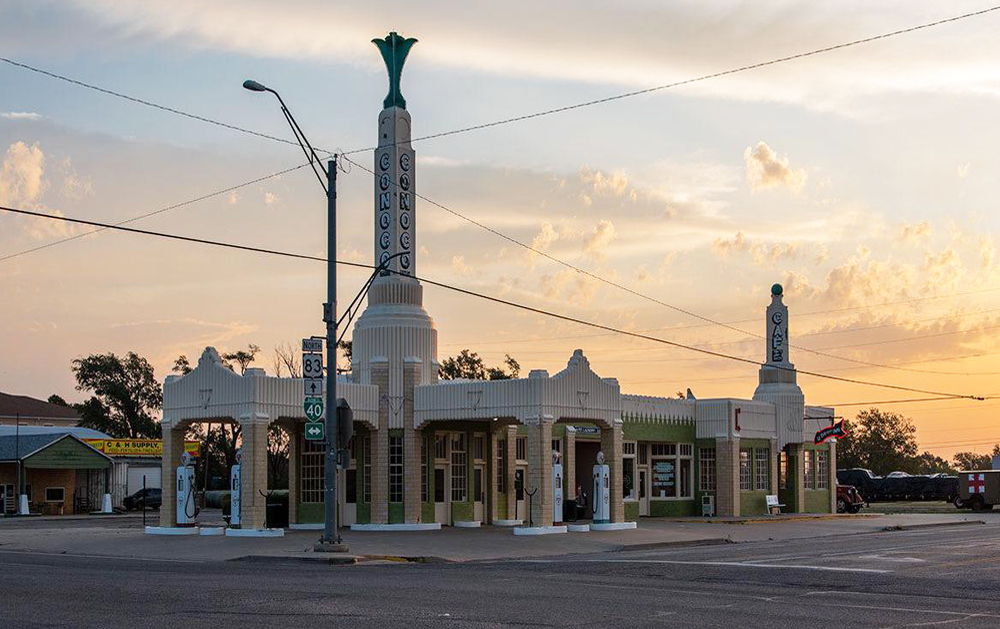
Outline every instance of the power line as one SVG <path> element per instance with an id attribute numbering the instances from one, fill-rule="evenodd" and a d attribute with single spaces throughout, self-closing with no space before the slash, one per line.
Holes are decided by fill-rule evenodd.
<path id="1" fill-rule="evenodd" d="M 585 276 L 656 304 L 724 328 L 758 339 L 766 339 L 764 335 L 757 334 L 669 303 L 635 290 L 556 257 L 519 240 L 503 233 L 421 194 L 413 191 L 415 197 L 443 210 L 509 242 L 552 261 Z M 808 353 L 853 363 L 874 367 L 916 373 L 922 373 L 942 375 L 974 375 L 969 373 L 899 367 L 891 364 L 880 363 L 842 356 L 789 343 L 791 348 Z M 371 169 L 347 157 L 340 156 L 345 160 L 376 178 L 377 174 Z M 390 181 L 391 185 L 398 187 L 398 182 Z"/>
<path id="2" fill-rule="evenodd" d="M 301 169 L 310 164 L 306 163 L 251 180 L 172 205 L 116 223 L 117 227 L 157 215 L 205 200 L 224 194 Z M 34 247 L 0 257 L 1 262 L 87 236 L 102 231 L 108 228 L 100 227 L 90 231 L 56 240 Z"/>
<path id="3" fill-rule="evenodd" d="M 607 103 L 722 77 L 812 56 L 852 47 L 986 14 L 1000 9 L 1000 4 L 985 9 L 869 37 L 786 56 L 657 86 L 526 114 L 418 137 L 411 141 L 421 141 L 466 133 L 533 119 Z M 379 147 L 370 147 L 346 152 L 350 154 L 368 151 Z"/>
<path id="4" fill-rule="evenodd" d="M 1000 4 L 987 8 L 881 34 L 802 52 L 665 84 L 572 104 L 417 137 L 410 142 L 446 137 L 543 117 L 616 101 L 753 70 L 861 45 L 983 15 L 1000 10 Z M 295 145 L 292 141 L 192 113 L 89 83 L 0 56 L 1 61 L 20 68 L 85 88 L 132 102 L 224 128 L 286 144 Z M 367 147 L 347 151 L 342 154 L 354 154 L 373 150 L 379 147 Z"/>
<path id="5" fill-rule="evenodd" d="M 1000 10 L 1000 4 L 993 7 L 857 40 L 740 67 L 668 84 L 576 104 L 416 138 L 410 141 L 418 141 L 497 126 L 631 97 L 794 60 L 929 28 Z M 550 255 L 415 192 L 417 197 L 497 236 L 591 278 L 657 304 L 698 319 L 759 339 L 764 337 L 649 296 Z M 104 88 L 6 58 L 0 57 L 0 61 L 92 90 L 207 123 L 286 144 L 297 144 L 291 141 L 198 115 Z M 964 373 L 911 369 L 836 355 L 791 344 L 794 349 L 847 362 L 881 368 L 918 373 L 930 373 L 946 375 L 971 375 Z M 373 171 L 344 156 L 344 159 L 375 176 Z M 367 148 L 344 152 L 341 156 L 371 150 Z"/>
<path id="6" fill-rule="evenodd" d="M 759 367 L 760 363 L 754 360 L 687 345 L 665 339 L 628 331 L 492 296 L 428 279 L 413 276 L 419 281 L 455 292 L 542 315 L 599 329 L 720 358 L 744 363 Z M 169 239 L 292 258 L 327 262 L 321 257 L 177 235 L 61 216 L 8 207 L 0 205 L 0 210 L 18 214 L 63 221 Z M 943 392 L 841 377 L 822 373 L 796 369 L 779 365 L 770 365 L 775 369 L 841 382 L 960 399 L 984 400 L 983 396 Z M 376 268 L 372 265 L 337 260 L 337 264 L 369 269 Z"/>
<path id="7" fill-rule="evenodd" d="M 27 70 L 95 91 L 149 107 L 217 126 L 266 139 L 292 145 L 297 145 L 295 142 L 249 129 L 153 102 L 89 83 L 7 58 L 0 56 L 0 61 Z"/>

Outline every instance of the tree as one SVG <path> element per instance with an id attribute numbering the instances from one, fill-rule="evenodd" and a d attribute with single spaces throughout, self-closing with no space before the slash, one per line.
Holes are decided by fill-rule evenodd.
<path id="1" fill-rule="evenodd" d="M 859 467 L 870 469 L 877 474 L 886 474 L 893 471 L 909 471 L 914 469 L 917 454 L 916 429 L 910 419 L 896 413 L 881 411 L 875 407 L 859 412 L 854 422 L 844 421 L 849 433 L 847 437 L 840 439 L 838 445 L 838 467 L 844 468 Z"/>
<path id="2" fill-rule="evenodd" d="M 228 353 L 220 355 L 224 364 L 231 369 L 235 371 L 232 364 L 234 362 L 240 367 L 240 375 L 244 375 L 250 364 L 254 361 L 257 354 L 261 351 L 259 346 L 249 343 L 247 350 L 239 350 L 235 352 Z"/>
<path id="3" fill-rule="evenodd" d="M 188 358 L 182 354 L 175 360 L 172 368 L 172 372 L 179 373 L 182 375 L 186 375 L 192 371 Z"/>
<path id="4" fill-rule="evenodd" d="M 954 455 L 954 459 L 955 467 L 959 470 L 983 470 L 992 468 L 992 458 L 995 456 L 1000 456 L 1000 444 L 995 444 L 991 454 L 979 454 L 972 452 L 959 452 Z"/>
<path id="5" fill-rule="evenodd" d="M 353 342 L 352 340 L 340 340 L 337 344 L 338 349 L 342 352 L 343 356 L 347 363 L 348 367 L 343 371 L 350 371 L 352 362 Z M 337 371 L 341 371 L 339 367 Z"/>
<path id="6" fill-rule="evenodd" d="M 500 380 L 516 378 L 520 371 L 520 364 L 507 353 L 502 366 L 490 367 L 485 367 L 481 358 L 478 354 L 467 349 L 463 349 L 457 356 L 446 358 L 439 367 L 439 378 L 447 380 L 460 378 L 474 380 Z"/>
<path id="7" fill-rule="evenodd" d="M 287 371 L 291 378 L 301 378 L 301 359 L 295 347 L 292 343 L 287 342 L 275 346 L 272 358 L 272 365 L 275 373 L 278 377 L 282 376 L 283 371 Z"/>
<path id="8" fill-rule="evenodd" d="M 943 473 L 952 474 L 956 470 L 950 465 L 948 461 L 929 452 L 926 451 L 914 458 L 912 473 L 919 474 L 930 474 Z"/>
<path id="9" fill-rule="evenodd" d="M 148 361 L 132 352 L 121 358 L 110 352 L 106 354 L 94 354 L 71 362 L 77 382 L 76 390 L 94 393 L 92 397 L 83 403 L 75 406 L 81 417 L 81 426 L 99 430 L 117 438 L 159 438 L 160 426 L 154 419 L 154 415 L 162 406 L 162 390 Z"/>
<path id="10" fill-rule="evenodd" d="M 56 394 L 52 394 L 47 398 L 48 403 L 60 406 L 67 407 L 70 405 L 62 397 Z"/>
<path id="11" fill-rule="evenodd" d="M 289 458 L 289 448 L 290 436 L 279 426 L 273 423 L 269 426 L 268 435 L 268 449 L 267 453 L 268 465 L 268 488 L 273 489 L 281 489 L 288 488 L 289 476 L 288 472 Z"/>

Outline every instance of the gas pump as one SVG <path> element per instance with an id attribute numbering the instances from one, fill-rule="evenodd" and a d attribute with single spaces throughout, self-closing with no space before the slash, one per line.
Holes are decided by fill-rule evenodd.
<path id="1" fill-rule="evenodd" d="M 552 454 L 553 460 L 553 472 L 552 476 L 553 482 L 552 492 L 553 497 L 552 501 L 553 509 L 553 514 L 552 519 L 553 523 L 563 522 L 563 470 L 560 461 L 560 453 L 554 450 Z"/>
<path id="2" fill-rule="evenodd" d="M 176 517 L 178 526 L 193 526 L 197 512 L 195 501 L 195 472 L 191 455 L 186 452 L 182 455 L 182 464 L 176 470 Z"/>
<path id="3" fill-rule="evenodd" d="M 230 526 L 235 527 L 240 526 L 241 522 L 241 466 L 242 450 L 238 450 L 236 454 L 236 463 L 231 467 L 230 482 Z"/>
<path id="4" fill-rule="evenodd" d="M 593 523 L 606 523 L 610 521 L 610 481 L 609 466 L 604 464 L 605 458 L 602 451 L 597 454 L 597 464 L 593 468 Z"/>

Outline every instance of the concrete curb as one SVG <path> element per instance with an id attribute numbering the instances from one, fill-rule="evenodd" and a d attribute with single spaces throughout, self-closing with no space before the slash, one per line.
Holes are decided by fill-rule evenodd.
<path id="1" fill-rule="evenodd" d="M 591 531 L 615 531 L 632 530 L 637 529 L 637 523 L 633 521 L 627 522 L 603 523 L 593 523 L 589 526 Z"/>
<path id="2" fill-rule="evenodd" d="M 324 530 L 325 524 L 323 523 L 290 523 L 288 529 L 294 531 L 315 531 Z"/>
<path id="3" fill-rule="evenodd" d="M 263 538 L 284 537 L 284 529 L 277 528 L 275 529 L 245 529 L 225 528 L 225 537 L 232 537 L 249 538 L 247 537 Z"/>
<path id="4" fill-rule="evenodd" d="M 352 531 L 375 532 L 392 532 L 415 531 L 428 531 L 441 529 L 441 523 L 412 523 L 408 524 L 353 524 L 349 526 Z"/>
<path id="5" fill-rule="evenodd" d="M 454 527 L 459 528 L 480 528 L 482 523 L 479 521 L 455 521 L 453 524 Z"/>
<path id="6" fill-rule="evenodd" d="M 881 517 L 885 517 L 885 514 L 868 513 L 862 514 L 834 514 L 808 515 L 783 517 L 763 516 L 759 517 L 734 519 L 730 520 L 689 518 L 652 518 L 658 521 L 669 522 L 699 524 L 728 524 L 741 525 L 764 524 L 778 524 L 787 522 L 815 521 L 845 519 L 859 519 Z"/>
<path id="7" fill-rule="evenodd" d="M 887 532 L 896 531 L 905 531 L 952 526 L 971 525 L 980 524 L 985 526 L 986 522 L 982 520 L 962 520 L 964 521 L 928 523 L 905 525 L 892 525 L 884 527 L 880 530 Z"/>
<path id="8" fill-rule="evenodd" d="M 498 519 L 493 522 L 493 526 L 510 527 L 521 526 L 523 523 L 523 519 Z"/>
<path id="9" fill-rule="evenodd" d="M 534 527 L 515 527 L 512 533 L 516 536 L 530 536 L 567 533 L 567 526 L 536 526 Z"/>
<path id="10" fill-rule="evenodd" d="M 613 552 L 619 552 L 638 551 L 677 548 L 721 545 L 736 543 L 728 538 L 708 538 L 704 539 L 654 542 L 622 545 Z"/>
<path id="11" fill-rule="evenodd" d="M 588 532 L 591 530 L 589 524 L 566 524 L 568 532 L 574 533 L 583 532 Z"/>
<path id="12" fill-rule="evenodd" d="M 188 527 L 171 527 L 145 526 L 144 534 L 151 535 L 187 536 L 200 535 L 200 528 L 196 526 Z"/>

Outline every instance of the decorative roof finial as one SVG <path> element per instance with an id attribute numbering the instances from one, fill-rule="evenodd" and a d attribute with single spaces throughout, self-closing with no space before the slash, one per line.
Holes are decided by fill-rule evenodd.
<path id="1" fill-rule="evenodd" d="M 396 106 L 405 109 L 406 103 L 400 92 L 400 79 L 405 59 L 412 45 L 418 41 L 414 38 L 404 38 L 395 32 L 390 32 L 386 39 L 373 39 L 372 42 L 378 47 L 386 65 L 389 76 L 389 92 L 383 102 L 384 108 Z"/>

